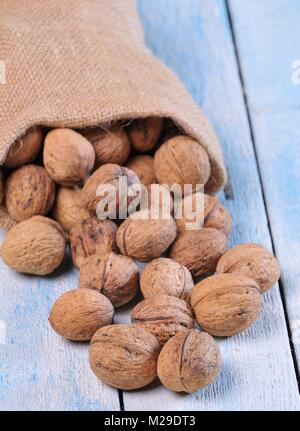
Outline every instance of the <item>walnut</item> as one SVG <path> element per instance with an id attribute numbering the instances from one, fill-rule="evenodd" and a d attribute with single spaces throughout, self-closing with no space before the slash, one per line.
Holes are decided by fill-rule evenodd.
<path id="1" fill-rule="evenodd" d="M 52 208 L 55 197 L 55 184 L 47 172 L 43 167 L 31 164 L 30 165 L 26 165 L 14 171 L 7 179 L 5 187 L 5 193 L 6 207 L 10 216 L 16 221 L 19 222 L 27 219 L 35 215 L 47 215 L 51 208 Z"/>
<path id="2" fill-rule="evenodd" d="M 90 217 L 89 213 L 86 209 L 81 206 L 82 196 L 82 191 L 79 187 L 69 188 L 62 186 L 57 189 L 56 198 L 52 211 L 53 218 L 59 222 L 66 232 L 70 232 L 71 229 L 77 224 Z"/>
<path id="3" fill-rule="evenodd" d="M 172 214 L 174 207 L 174 203 L 172 195 L 167 187 L 159 184 L 152 184 L 143 189 L 142 189 L 140 201 L 140 210 L 148 210 L 155 213 L 155 214 L 159 214 L 159 218 L 166 218 Z"/>
<path id="4" fill-rule="evenodd" d="M 74 265 L 79 268 L 86 258 L 91 255 L 104 253 L 112 251 L 117 251 L 116 242 L 116 238 L 117 226 L 112 220 L 100 220 L 95 217 L 91 217 L 75 225 L 70 232 L 70 242 L 71 254 Z"/>
<path id="5" fill-rule="evenodd" d="M 191 223 L 199 228 L 203 227 L 208 227 L 218 229 L 226 235 L 230 233 L 232 226 L 232 220 L 229 212 L 220 202 L 218 198 L 197 192 L 185 197 L 179 204 L 182 217 L 176 219 L 177 228 L 179 232 L 181 232 L 187 229 Z M 200 207 L 200 213 L 196 213 L 198 204 Z"/>
<path id="6" fill-rule="evenodd" d="M 143 262 L 147 262 L 162 255 L 176 238 L 176 224 L 173 218 L 164 219 L 160 218 L 155 219 L 147 218 L 149 215 L 148 211 L 139 211 L 128 218 L 122 223 L 118 229 L 117 236 L 117 244 L 122 254 L 127 255 L 135 259 Z"/>
<path id="7" fill-rule="evenodd" d="M 26 134 L 22 137 L 18 139 L 12 144 L 4 162 L 4 166 L 8 168 L 16 168 L 26 164 L 34 161 L 40 152 L 43 140 L 43 131 L 41 127 L 35 127 L 28 130 Z"/>
<path id="8" fill-rule="evenodd" d="M 249 243 L 245 244 L 239 245 L 228 251 L 222 256 L 218 263 L 216 271 L 218 274 L 229 273 L 243 275 L 254 279 L 264 294 L 269 289 L 280 279 L 280 267 L 276 258 L 264 247 L 258 244 Z"/>
<path id="9" fill-rule="evenodd" d="M 0 206 L 3 202 L 4 198 L 4 178 L 3 171 L 0 167 Z"/>
<path id="10" fill-rule="evenodd" d="M 122 165 L 127 161 L 129 154 L 131 149 L 129 139 L 124 128 L 120 125 L 114 125 L 110 130 L 105 130 L 99 127 L 87 129 L 83 134 L 92 144 L 94 148 L 96 157 L 95 162 L 95 167 L 97 168 L 104 164 L 111 163 Z"/>
<path id="11" fill-rule="evenodd" d="M 146 152 L 151 150 L 157 145 L 162 129 L 163 123 L 163 119 L 159 117 L 149 117 L 144 119 L 137 119 L 133 121 L 128 128 L 128 133 L 132 146 L 136 151 L 141 152 Z"/>
<path id="12" fill-rule="evenodd" d="M 134 260 L 129 257 L 110 252 L 100 255 L 92 255 L 86 258 L 80 267 L 79 276 L 79 288 L 87 288 L 96 289 L 109 298 L 114 307 L 119 307 L 131 301 L 136 294 L 139 283 L 139 273 L 138 268 Z"/>
<path id="13" fill-rule="evenodd" d="M 184 231 L 178 235 L 170 250 L 170 257 L 184 265 L 189 269 L 193 277 L 198 278 L 212 273 L 215 271 L 218 261 L 227 249 L 227 238 L 221 231 L 211 228 L 201 228 L 203 229 L 193 231 L 191 230 Z"/>
<path id="14" fill-rule="evenodd" d="M 114 312 L 113 306 L 107 297 L 94 290 L 88 289 L 76 289 L 65 292 L 57 299 L 52 307 L 49 317 L 50 324 L 57 334 L 73 341 L 89 341 L 97 330 L 107 325 L 111 324 Z"/>
<path id="15" fill-rule="evenodd" d="M 246 329 L 255 321 L 260 311 L 262 302 L 262 296 L 261 291 L 256 283 L 253 279 L 237 274 L 222 274 L 209 277 L 197 284 L 192 291 L 191 302 L 199 326 L 205 331 L 215 336 L 231 336 L 237 334 Z"/>
<path id="16" fill-rule="evenodd" d="M 7 231 L 9 230 L 18 223 L 10 217 L 5 206 L 1 205 L 0 206 L 0 222 L 1 228 L 6 230 Z"/>
<path id="17" fill-rule="evenodd" d="M 210 162 L 207 154 L 204 148 L 196 141 L 186 136 L 178 136 L 165 141 L 157 151 L 156 151 L 154 159 L 155 175 L 160 184 L 166 184 L 170 186 L 174 184 L 180 184 L 182 187 L 185 184 L 191 184 L 194 190 L 197 184 L 206 184 L 210 176 Z"/>
<path id="18" fill-rule="evenodd" d="M 82 205 L 91 213 L 96 211 L 99 204 L 104 197 L 106 204 L 104 209 L 107 210 L 107 216 L 113 218 L 117 218 L 120 210 L 127 214 L 127 206 L 133 201 L 134 197 L 120 193 L 119 186 L 119 179 L 125 180 L 128 189 L 134 185 L 139 185 L 140 183 L 137 175 L 133 171 L 115 164 L 106 164 L 97 169 L 87 181 L 83 188 L 82 201 Z M 99 193 L 99 186 L 107 187 L 108 185 L 114 188 L 115 194 L 108 198 L 106 197 L 104 193 Z M 108 204 L 106 200 L 107 198 L 113 211 L 109 211 Z M 123 193 L 127 193 L 125 189 Z M 102 216 L 101 211 L 99 216 Z M 96 195 L 98 190 L 98 196 Z"/>
<path id="19" fill-rule="evenodd" d="M 83 136 L 73 130 L 64 128 L 65 129 L 55 129 L 49 132 L 45 139 L 43 158 L 45 167 L 52 179 L 56 182 L 64 186 L 69 186 L 80 185 L 88 176 L 94 167 L 95 157 L 95 152 L 91 143 Z"/>
<path id="20" fill-rule="evenodd" d="M 141 290 L 145 298 L 154 297 L 158 295 L 168 295 L 175 296 L 186 301 L 189 301 L 191 292 L 194 285 L 192 277 L 188 269 L 183 265 L 171 259 L 165 258 L 159 258 L 150 262 L 143 271 L 141 277 Z"/>
<path id="21" fill-rule="evenodd" d="M 192 393 L 208 385 L 213 382 L 220 372 L 221 360 L 220 350 L 213 338 L 208 334 L 191 328 L 190 330 L 179 332 L 166 343 L 159 355 L 158 362 L 158 376 L 163 385 L 167 388 L 174 391 Z"/>
<path id="22" fill-rule="evenodd" d="M 57 222 L 42 216 L 35 216 L 18 224 L 11 228 L 3 242 L 1 252 L 2 258 L 6 264 L 18 272 L 37 275 L 44 275 L 49 274 L 55 270 L 62 262 L 65 255 L 66 243 L 63 230 Z"/>
<path id="23" fill-rule="evenodd" d="M 232 220 L 231 216 L 229 212 L 221 203 L 218 198 L 210 196 L 205 194 L 204 197 L 204 210 L 205 212 L 204 227 L 208 227 L 217 229 L 224 233 L 225 235 L 229 235 L 232 228 Z"/>
<path id="24" fill-rule="evenodd" d="M 99 329 L 92 338 L 89 353 L 89 359 L 91 368 L 95 375 L 105 383 L 118 389 L 129 390 L 137 389 L 146 386 L 154 380 L 157 374 L 157 361 L 159 350 L 159 346 L 157 340 L 150 334 L 141 328 L 120 324 L 116 324 Z"/>
<path id="25" fill-rule="evenodd" d="M 155 336 L 158 340 L 161 346 L 165 344 L 168 339 L 172 337 L 178 332 L 184 329 L 192 328 L 194 325 L 193 313 L 191 308 L 185 301 L 173 296 L 163 295 L 156 295 L 158 296 L 148 298 L 142 301 L 133 308 L 131 315 L 132 324 L 143 328 Z"/>
<path id="26" fill-rule="evenodd" d="M 135 172 L 139 178 L 140 182 L 146 186 L 149 186 L 157 182 L 154 171 L 154 157 L 147 155 L 137 155 L 129 160 L 126 166 L 129 169 Z"/>

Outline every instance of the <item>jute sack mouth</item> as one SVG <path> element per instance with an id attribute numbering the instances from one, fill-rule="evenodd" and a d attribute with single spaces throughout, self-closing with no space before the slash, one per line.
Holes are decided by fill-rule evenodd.
<path id="1" fill-rule="evenodd" d="M 32 0 L 26 3 L 15 0 L 2 0 L 0 7 L 0 58 L 5 67 L 5 82 L 0 87 L 0 164 L 4 161 L 11 145 L 31 127 L 36 126 L 82 128 L 100 125 L 108 125 L 115 121 L 156 116 L 171 118 L 178 127 L 201 144 L 209 155 L 211 166 L 211 176 L 205 188 L 210 194 L 218 191 L 226 182 L 226 173 L 218 140 L 206 117 L 185 89 L 174 73 L 153 56 L 144 44 L 143 31 L 138 17 L 134 0 Z M 9 227 L 11 223 L 3 207 L 0 216 L 0 225 Z"/>

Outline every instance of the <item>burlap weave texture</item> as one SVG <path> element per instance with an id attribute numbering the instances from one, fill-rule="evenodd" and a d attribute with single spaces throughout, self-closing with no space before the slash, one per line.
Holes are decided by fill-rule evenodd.
<path id="1" fill-rule="evenodd" d="M 4 160 L 10 145 L 30 127 L 36 125 L 78 128 L 105 124 L 121 119 L 129 119 L 156 115 L 171 118 L 187 133 L 205 147 L 210 157 L 212 172 L 207 188 L 213 192 L 221 188 L 226 180 L 226 175 L 220 148 L 215 134 L 203 113 L 189 95 L 174 73 L 153 56 L 144 44 L 142 28 L 137 14 L 135 0 L 0 0 L 0 60 L 5 63 L 6 75 L 6 84 L 0 85 L 0 163 Z"/>

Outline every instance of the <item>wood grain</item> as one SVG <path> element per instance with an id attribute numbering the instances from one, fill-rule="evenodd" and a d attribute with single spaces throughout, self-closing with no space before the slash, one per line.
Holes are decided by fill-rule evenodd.
<path id="1" fill-rule="evenodd" d="M 202 106 L 215 126 L 220 137 L 231 179 L 233 198 L 225 203 L 234 217 L 234 229 L 231 238 L 231 244 L 250 241 L 260 242 L 271 249 L 271 242 L 252 142 L 234 52 L 229 24 L 224 2 L 215 0 L 164 0 L 155 3 L 155 9 L 151 0 L 140 0 L 139 10 L 146 33 L 146 41 L 153 51 L 157 55 L 179 75 L 197 102 Z M 295 374 L 281 300 L 278 288 L 276 288 L 264 297 L 263 311 L 260 318 L 252 328 L 241 335 L 219 341 L 223 359 L 223 366 L 220 378 L 211 386 L 193 395 L 174 394 L 157 385 L 153 385 L 147 390 L 123 394 L 125 410 L 216 410 L 288 410 L 299 409 L 299 401 Z"/>
<path id="2" fill-rule="evenodd" d="M 4 265 L 1 260 L 0 269 L 0 319 L 5 325 L 5 337 L 2 337 L 0 348 L 0 410 L 63 410 L 119 410 L 119 402 L 118 391 L 111 388 L 99 382 L 88 367 L 88 343 L 75 343 L 64 340 L 53 331 L 48 321 L 48 316 L 52 303 L 62 293 L 77 286 L 77 270 L 70 270 L 70 261 L 65 262 L 64 267 L 50 277 L 44 278 L 26 276 L 17 274 Z M 1 240 L 4 235 L 1 231 Z"/>
<path id="3" fill-rule="evenodd" d="M 272 0 L 272 7 L 265 1 L 230 0 L 229 4 L 230 8 L 249 110 L 254 133 L 254 138 L 268 214 L 276 253 L 281 263 L 282 275 L 282 287 L 287 309 L 287 314 L 292 332 L 293 343 L 299 368 L 300 362 L 300 282 L 299 259 L 300 237 L 300 80 L 296 79 L 300 70 L 300 49 L 299 45 L 300 35 L 300 4 L 292 0 Z M 247 14 L 244 13 L 247 5 Z"/>
<path id="4" fill-rule="evenodd" d="M 220 137 L 231 180 L 231 191 L 224 202 L 233 214 L 234 228 L 230 244 L 255 240 L 271 249 L 271 240 L 254 150 L 236 60 L 226 8 L 223 0 L 139 0 L 139 10 L 145 30 L 147 43 L 157 55 L 179 75 L 195 99 L 204 109 L 213 123 Z M 0 410 L 119 410 L 118 392 L 98 381 L 90 371 L 87 358 L 87 345 L 64 341 L 53 332 L 47 320 L 51 305 L 58 294 L 77 286 L 77 272 L 70 270 L 68 263 L 54 276 L 43 279 L 15 274 L 0 262 L 0 329 L 5 326 L 5 337 L 0 336 Z M 278 70 L 269 73 L 270 83 L 261 85 L 257 82 L 266 77 L 267 70 L 263 70 L 265 51 L 276 50 L 263 32 L 273 33 L 269 12 L 260 8 L 261 0 L 248 2 L 244 8 L 237 6 L 247 0 L 237 0 L 230 3 L 235 25 L 247 92 L 251 97 L 249 101 L 256 139 L 258 157 L 276 251 L 283 263 L 283 287 L 286 294 L 289 315 L 297 319 L 298 297 L 292 294 L 299 281 L 299 271 L 295 258 L 288 259 L 288 255 L 297 256 L 299 235 L 299 183 L 295 184 L 299 155 L 296 145 L 299 135 L 298 96 L 293 96 L 288 80 L 278 85 Z M 147 389 L 123 393 L 125 410 L 279 410 L 300 410 L 298 390 L 280 293 L 277 287 L 264 297 L 263 313 L 254 326 L 244 333 L 235 337 L 219 340 L 223 361 L 221 376 L 213 385 L 192 395 L 174 394 L 163 388 L 156 382 Z M 296 10 L 290 9 L 295 16 L 286 18 L 284 7 L 280 8 L 280 0 L 271 3 L 279 8 L 282 32 L 287 31 L 291 19 L 293 31 L 296 31 Z M 116 315 L 116 321 L 129 321 L 129 306 Z M 290 35 L 285 59 L 294 52 L 296 39 Z M 267 45 L 258 46 L 257 37 L 264 35 Z M 256 19 L 261 31 L 254 35 Z M 294 228 L 293 232 L 287 226 L 284 216 Z M 265 107 L 259 104 L 258 99 L 264 99 Z M 276 87 L 283 87 L 281 96 Z M 289 154 L 284 150 L 291 143 Z M 254 55 L 259 51 L 259 59 Z M 297 92 L 300 86 L 292 89 Z M 282 110 L 278 108 L 282 101 Z"/>

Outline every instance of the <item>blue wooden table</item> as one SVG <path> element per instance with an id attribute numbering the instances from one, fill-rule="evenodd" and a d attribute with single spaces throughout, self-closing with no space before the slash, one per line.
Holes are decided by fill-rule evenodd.
<path id="1" fill-rule="evenodd" d="M 122 393 L 99 382 L 90 371 L 87 358 L 87 346 L 64 341 L 52 331 L 47 321 L 48 312 L 54 300 L 60 293 L 76 286 L 77 273 L 66 267 L 55 277 L 42 279 L 17 275 L 1 264 L 0 271 L 0 409 L 25 410 L 162 410 L 299 410 L 300 316 L 300 47 L 300 4 L 297 0 L 154 0 L 139 0 L 138 7 L 145 31 L 147 43 L 154 53 L 176 72 L 195 99 L 204 109 L 217 131 L 220 138 L 230 178 L 230 184 L 223 196 L 224 202 L 233 215 L 234 226 L 230 245 L 248 241 L 262 243 L 275 252 L 281 263 L 282 275 L 279 285 L 264 296 L 263 310 L 259 319 L 249 330 L 235 337 L 219 341 L 223 359 L 222 375 L 214 384 L 192 395 L 175 394 L 155 384 L 144 390 Z M 128 311 L 124 310 L 115 317 L 119 322 L 128 320 Z"/>

